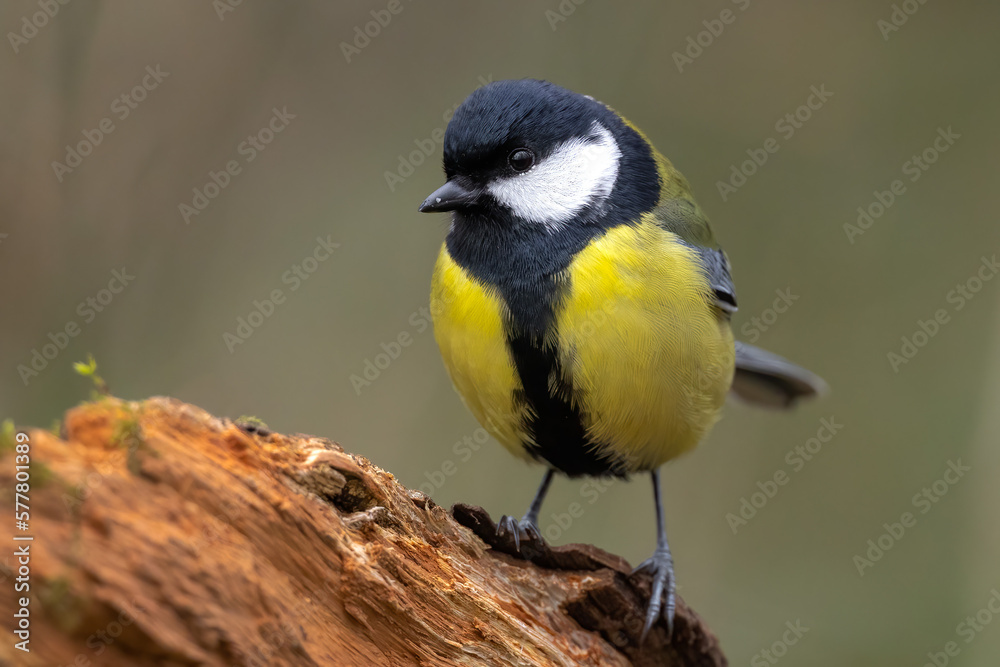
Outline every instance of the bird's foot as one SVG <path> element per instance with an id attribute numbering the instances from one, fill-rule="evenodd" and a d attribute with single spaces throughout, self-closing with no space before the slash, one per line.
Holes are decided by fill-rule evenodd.
<path id="1" fill-rule="evenodd" d="M 653 578 L 652 592 L 640 641 L 642 643 L 662 612 L 667 624 L 668 639 L 672 635 L 675 606 L 675 581 L 672 558 L 669 548 L 656 548 L 652 557 L 646 560 L 635 569 L 632 574 L 649 573 Z M 666 603 L 664 607 L 664 598 Z"/>
<path id="2" fill-rule="evenodd" d="M 513 541 L 513 550 L 512 555 L 519 555 L 527 560 L 529 560 L 543 552 L 545 546 L 545 542 L 535 522 L 528 517 L 517 520 L 510 516 L 503 515 L 497 525 L 497 537 L 509 545 L 511 537 Z"/>

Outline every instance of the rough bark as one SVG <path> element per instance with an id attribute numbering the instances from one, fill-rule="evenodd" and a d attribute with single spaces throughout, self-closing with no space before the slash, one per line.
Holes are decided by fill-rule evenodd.
<path id="1" fill-rule="evenodd" d="M 716 638 L 683 602 L 679 602 L 673 640 L 668 642 L 662 622 L 640 648 L 638 639 L 649 592 L 649 578 L 629 579 L 626 561 L 586 545 L 571 545 L 547 550 L 531 563 L 502 552 L 510 545 L 496 544 L 494 523 L 482 509 L 459 505 L 450 513 L 419 492 L 403 488 L 392 475 L 326 439 L 305 435 L 284 435 L 219 418 L 170 398 L 153 398 L 137 404 L 109 398 L 68 411 L 59 437 L 41 429 L 29 431 L 32 468 L 30 507 L 31 562 L 31 653 L 16 651 L 10 631 L 0 647 L 0 662 L 21 665 L 293 665 L 297 666 L 448 665 L 652 665 L 725 666 Z M 0 615 L 10 627 L 16 596 L 12 584 L 18 568 L 15 559 L 0 557 Z M 0 454 L 0 485 L 5 507 L 13 507 L 14 463 L 9 441 Z"/>

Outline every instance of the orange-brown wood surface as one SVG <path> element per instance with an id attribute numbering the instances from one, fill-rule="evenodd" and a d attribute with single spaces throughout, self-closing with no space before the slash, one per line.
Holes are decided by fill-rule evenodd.
<path id="1" fill-rule="evenodd" d="M 383 666 L 436 665 L 692 665 L 717 667 L 727 664 L 715 638 L 681 600 L 671 643 L 661 622 L 641 648 L 637 644 L 649 591 L 648 578 L 630 579 L 624 560 L 583 544 L 547 549 L 531 563 L 503 553 L 489 516 L 478 508 L 459 505 L 451 512 L 397 483 L 392 475 L 326 439 L 304 435 L 282 435 L 213 416 L 196 407 L 166 397 L 131 403 L 109 397 L 68 411 L 60 438 L 44 430 L 29 430 L 32 467 L 30 514 L 31 653 L 16 650 L 9 629 L 0 647 L 0 663 L 15 665 L 208 665 Z M 15 560 L 0 558 L 0 616 L 9 627 L 15 608 Z M 14 507 L 14 454 L 7 446 L 0 455 L 0 487 L 5 507 Z"/>

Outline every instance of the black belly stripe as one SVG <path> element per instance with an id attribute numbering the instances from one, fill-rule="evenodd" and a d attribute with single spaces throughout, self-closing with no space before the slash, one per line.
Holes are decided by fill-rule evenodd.
<path id="1" fill-rule="evenodd" d="M 555 238 L 538 225 L 525 226 L 497 217 L 486 219 L 456 214 L 456 223 L 446 242 L 451 257 L 478 279 L 494 288 L 507 306 L 505 326 L 507 342 L 522 387 L 514 392 L 514 404 L 527 408 L 523 429 L 532 436 L 533 443 L 522 443 L 531 455 L 569 476 L 626 476 L 625 466 L 613 456 L 612 449 L 587 437 L 580 411 L 571 403 L 572 387 L 563 383 L 558 349 L 543 344 L 553 325 L 554 312 L 562 291 L 568 287 L 563 277 L 574 256 L 595 238 L 606 231 L 606 227 L 594 226 L 571 227 Z M 556 391 L 550 391 L 549 377 L 557 379 Z"/>
<path id="2" fill-rule="evenodd" d="M 613 450 L 587 437 L 579 409 L 564 397 L 572 395 L 572 388 L 563 383 L 558 351 L 525 334 L 511 334 L 508 339 L 508 345 L 513 357 L 522 388 L 514 392 L 514 403 L 528 408 L 529 417 L 524 426 L 535 442 L 525 444 L 526 450 L 537 459 L 546 461 L 549 465 L 572 477 L 584 475 L 597 476 L 627 476 L 623 462 L 608 454 Z M 550 384 L 550 378 L 554 378 L 555 385 Z"/>
<path id="3" fill-rule="evenodd" d="M 561 290 L 567 289 L 564 277 L 573 257 L 596 238 L 615 226 L 638 224 L 642 213 L 652 210 L 660 198 L 662 186 L 650 146 L 611 110 L 604 110 L 599 120 L 613 133 L 622 153 L 617 182 L 610 196 L 599 209 L 588 206 L 557 231 L 518 218 L 488 197 L 481 205 L 455 211 L 446 244 L 450 256 L 472 276 L 500 296 L 507 306 L 506 327 L 507 342 L 522 386 L 513 395 L 515 402 L 529 410 L 524 428 L 533 437 L 533 443 L 523 443 L 529 453 L 567 475 L 624 476 L 628 473 L 622 459 L 615 459 L 610 443 L 596 443 L 588 438 L 579 409 L 572 403 L 572 388 L 563 383 L 559 350 L 542 342 L 548 340 Z M 550 377 L 556 383 L 550 391 Z"/>
<path id="4" fill-rule="evenodd" d="M 445 165 L 448 178 L 459 176 L 474 179 L 487 190 L 475 203 L 455 210 L 445 245 L 453 260 L 507 304 L 506 325 L 507 342 L 522 386 L 512 397 L 532 413 L 524 426 L 535 442 L 525 446 L 531 454 L 569 475 L 624 475 L 624 467 L 600 455 L 600 450 L 614 451 L 604 443 L 592 443 L 587 437 L 579 409 L 573 405 L 568 386 L 557 386 L 550 391 L 549 378 L 562 378 L 559 351 L 542 343 L 549 340 L 555 308 L 568 265 L 594 238 L 619 225 L 638 225 L 643 213 L 655 210 L 666 184 L 661 181 L 652 146 L 613 111 L 596 103 L 587 112 L 613 135 L 620 150 L 617 179 L 609 196 L 588 203 L 556 230 L 518 217 L 488 193 L 487 181 L 498 176 L 490 152 L 521 140 L 519 133 L 541 129 L 548 145 L 574 136 L 578 131 L 557 121 L 559 114 L 538 114 L 506 129 L 478 128 L 468 137 L 451 137 L 445 149 Z M 454 152 L 471 138 L 472 144 L 483 147 L 467 155 Z M 533 128 L 540 122 L 545 128 Z M 449 134 L 457 132 L 449 125 Z"/>

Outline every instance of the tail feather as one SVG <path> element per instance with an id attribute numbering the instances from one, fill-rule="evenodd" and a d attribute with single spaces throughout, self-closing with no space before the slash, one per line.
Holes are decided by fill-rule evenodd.
<path id="1" fill-rule="evenodd" d="M 735 345 L 736 355 L 736 368 L 731 391 L 742 399 L 759 406 L 775 408 L 790 408 L 800 399 L 816 397 L 827 392 L 828 386 L 821 378 L 809 371 L 792 363 L 780 356 L 742 342 L 737 341 Z"/>

